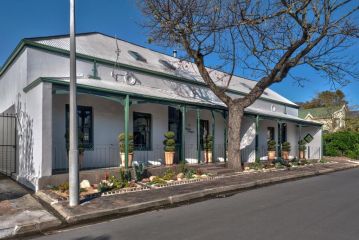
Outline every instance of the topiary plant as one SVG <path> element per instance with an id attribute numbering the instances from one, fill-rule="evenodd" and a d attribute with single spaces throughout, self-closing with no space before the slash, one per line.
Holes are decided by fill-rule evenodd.
<path id="1" fill-rule="evenodd" d="M 176 148 L 175 144 L 176 144 L 174 137 L 175 137 L 175 133 L 171 131 L 164 133 L 165 139 L 163 142 L 164 146 L 164 151 L 167 152 L 175 152 Z"/>
<path id="2" fill-rule="evenodd" d="M 299 140 L 298 143 L 299 151 L 305 151 L 306 149 L 306 142 L 303 140 Z"/>
<path id="3" fill-rule="evenodd" d="M 119 142 L 120 152 L 124 153 L 125 151 L 125 133 L 121 133 L 118 138 L 119 138 Z M 128 153 L 133 153 L 134 149 L 133 134 L 128 134 Z"/>
<path id="4" fill-rule="evenodd" d="M 207 151 L 212 151 L 213 145 L 213 136 L 209 135 L 206 138 L 205 136 L 204 143 L 204 150 Z"/>
<path id="5" fill-rule="evenodd" d="M 282 151 L 290 152 L 291 150 L 291 146 L 289 142 L 283 142 L 282 145 Z"/>
<path id="6" fill-rule="evenodd" d="M 276 151 L 276 141 L 274 140 L 269 140 L 267 143 L 268 152 L 269 151 Z"/>

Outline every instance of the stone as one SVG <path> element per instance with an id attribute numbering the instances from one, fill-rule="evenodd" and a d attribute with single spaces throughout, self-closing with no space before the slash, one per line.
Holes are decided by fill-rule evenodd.
<path id="1" fill-rule="evenodd" d="M 203 174 L 202 173 L 201 178 L 207 178 L 209 176 L 205 174 Z"/>
<path id="2" fill-rule="evenodd" d="M 178 175 L 177 173 L 177 179 L 183 179 L 184 178 L 184 174 L 183 173 L 179 173 Z"/>
<path id="3" fill-rule="evenodd" d="M 150 176 L 149 179 L 151 182 L 158 176 Z"/>
<path id="4" fill-rule="evenodd" d="M 80 188 L 86 189 L 91 187 L 91 185 L 89 181 L 90 180 L 82 180 L 80 184 Z"/>
<path id="5" fill-rule="evenodd" d="M 200 175 L 194 174 L 191 176 L 194 178 L 200 178 Z"/>
<path id="6" fill-rule="evenodd" d="M 250 167 L 247 166 L 243 169 L 246 171 L 250 170 Z"/>

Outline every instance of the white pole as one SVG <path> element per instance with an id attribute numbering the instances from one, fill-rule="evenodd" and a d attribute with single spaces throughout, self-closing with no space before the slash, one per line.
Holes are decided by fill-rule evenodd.
<path id="1" fill-rule="evenodd" d="M 78 134 L 77 117 L 76 80 L 76 50 L 75 27 L 75 0 L 70 0 L 70 94 L 69 92 L 70 98 L 69 115 L 70 119 L 69 138 L 69 206 L 77 206 L 79 203 L 79 173 L 78 150 Z"/>

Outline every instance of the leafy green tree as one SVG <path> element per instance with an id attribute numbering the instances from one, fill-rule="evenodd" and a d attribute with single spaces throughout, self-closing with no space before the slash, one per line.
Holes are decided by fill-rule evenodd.
<path id="1" fill-rule="evenodd" d="M 324 155 L 331 156 L 345 156 L 350 158 L 357 159 L 359 158 L 359 134 L 358 132 L 346 131 L 340 131 L 342 132 L 329 133 L 324 135 Z"/>
<path id="2" fill-rule="evenodd" d="M 318 93 L 316 97 L 309 101 L 302 104 L 301 108 L 307 109 L 321 107 L 325 107 L 338 106 L 347 105 L 348 103 L 345 98 L 345 94 L 340 90 L 335 90 L 337 91 L 325 91 Z"/>

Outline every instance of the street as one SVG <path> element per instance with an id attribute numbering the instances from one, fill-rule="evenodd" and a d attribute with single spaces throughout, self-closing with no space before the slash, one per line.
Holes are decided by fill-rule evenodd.
<path id="1" fill-rule="evenodd" d="M 30 238 L 45 240 L 56 239 L 99 240 L 122 239 L 220 239 L 274 239 L 278 240 L 329 239 L 359 239 L 359 168 L 325 175 L 260 188 L 243 192 L 224 198 L 219 198 L 169 209 L 149 212 L 86 226 L 76 227 L 53 232 L 46 236 Z"/>

